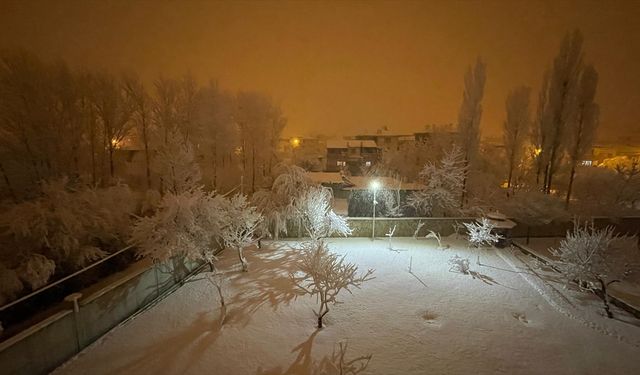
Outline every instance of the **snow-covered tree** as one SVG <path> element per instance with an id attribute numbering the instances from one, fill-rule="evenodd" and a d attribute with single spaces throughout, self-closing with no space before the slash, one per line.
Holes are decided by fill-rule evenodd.
<path id="1" fill-rule="evenodd" d="M 482 112 L 482 101 L 486 77 L 486 65 L 479 57 L 473 68 L 469 67 L 464 78 L 464 85 L 463 100 L 459 111 L 458 118 L 459 144 L 462 150 L 463 165 L 468 168 L 471 162 L 473 162 L 478 151 L 480 140 L 480 123 Z M 462 189 L 460 206 L 464 205 L 465 192 L 466 188 L 466 175 L 462 181 Z"/>
<path id="2" fill-rule="evenodd" d="M 243 253 L 243 249 L 255 242 L 255 233 L 262 220 L 262 215 L 257 211 L 255 207 L 250 206 L 246 196 L 241 194 L 237 194 L 229 199 L 224 200 L 224 208 L 220 228 L 220 236 L 226 246 L 231 248 L 236 249 L 243 271 L 248 271 L 248 264 Z"/>
<path id="3" fill-rule="evenodd" d="M 425 186 L 425 188 L 412 193 L 407 200 L 407 204 L 412 207 L 418 212 L 431 216 L 454 209 L 458 207 L 462 194 L 467 173 L 467 167 L 462 153 L 460 149 L 455 147 L 446 153 L 438 165 L 430 162 L 426 164 L 420 174 L 420 180 Z"/>
<path id="4" fill-rule="evenodd" d="M 226 205 L 223 197 L 204 192 L 201 188 L 176 194 L 172 193 L 165 194 L 153 215 L 139 218 L 133 228 L 131 241 L 137 248 L 137 254 L 141 257 L 150 257 L 156 260 L 166 260 L 178 256 L 184 256 L 191 259 L 200 259 L 209 263 L 212 270 L 215 257 L 217 239 L 221 232 L 226 216 Z"/>
<path id="5" fill-rule="evenodd" d="M 598 105 L 594 102 L 598 80 L 598 74 L 594 67 L 589 64 L 581 73 L 577 83 L 576 104 L 577 107 L 574 113 L 574 117 L 569 135 L 570 139 L 567 143 L 567 151 L 571 168 L 565 204 L 565 208 L 569 206 L 576 170 L 578 164 L 586 154 L 590 151 L 598 125 L 599 109 Z"/>
<path id="6" fill-rule="evenodd" d="M 99 189 L 72 182 L 67 179 L 43 181 L 41 185 L 41 197 L 10 206 L 0 220 L 0 225 L 16 247 L 25 254 L 40 254 L 53 261 L 62 269 L 74 269 L 85 265 L 107 254 L 108 250 L 117 250 L 126 244 L 130 223 L 130 215 L 135 212 L 135 201 L 132 193 L 127 186 L 121 185 Z"/>
<path id="7" fill-rule="evenodd" d="M 301 211 L 299 207 L 303 196 L 314 184 L 307 178 L 305 170 L 299 167 L 281 164 L 275 168 L 276 175 L 270 188 L 257 191 L 253 196 L 252 200 L 264 217 L 264 226 L 263 230 L 276 238 L 281 234 L 287 234 L 287 222 L 294 222 L 301 225 Z"/>
<path id="8" fill-rule="evenodd" d="M 479 222 L 475 221 L 470 223 L 463 223 L 463 224 L 467 230 L 468 240 L 473 246 L 478 247 L 485 245 L 490 246 L 496 244 L 502 237 L 501 235 L 491 232 L 495 228 L 491 221 L 484 217 L 482 217 Z"/>
<path id="9" fill-rule="evenodd" d="M 373 270 L 369 269 L 366 273 L 357 276 L 358 268 L 355 264 L 346 263 L 344 258 L 330 252 L 326 245 L 321 241 L 310 244 L 304 251 L 297 264 L 297 272 L 291 275 L 293 282 L 306 294 L 319 297 L 320 305 L 318 311 L 313 310 L 317 318 L 317 327 L 322 329 L 324 316 L 329 312 L 329 305 L 337 303 L 336 299 L 341 290 L 345 290 L 351 293 L 351 287 L 359 288 L 363 283 L 372 279 Z"/>
<path id="10" fill-rule="evenodd" d="M 201 175 L 201 170 L 195 158 L 193 147 L 188 141 L 184 141 L 183 137 L 178 131 L 170 132 L 166 143 L 160 147 L 154 160 L 153 169 L 161 178 L 163 190 L 175 194 L 179 194 L 193 190 L 200 187 Z"/>
<path id="11" fill-rule="evenodd" d="M 352 233 L 346 219 L 335 213 L 331 207 L 332 194 L 330 189 L 322 186 L 310 186 L 303 194 L 296 203 L 296 206 L 300 212 L 300 216 L 302 225 L 312 241 L 316 242 L 335 233 L 346 237 Z"/>
<path id="12" fill-rule="evenodd" d="M 530 122 L 529 115 L 529 106 L 530 88 L 525 86 L 521 86 L 510 92 L 506 100 L 506 110 L 507 116 L 504 125 L 504 133 L 503 137 L 507 160 L 507 168 L 508 172 L 507 183 L 507 188 L 511 187 L 514 169 L 520 164 L 524 143 L 528 136 Z"/>
<path id="13" fill-rule="evenodd" d="M 637 246 L 637 237 L 615 235 L 612 227 L 597 229 L 587 224 L 581 226 L 576 223 L 573 231 L 568 233 L 557 249 L 552 249 L 552 253 L 559 259 L 554 264 L 561 272 L 564 278 L 569 282 L 577 282 L 579 286 L 589 288 L 602 298 L 607 316 L 612 317 L 608 300 L 608 293 L 607 288 L 613 283 L 621 281 L 634 268 L 640 268 L 640 251 Z"/>

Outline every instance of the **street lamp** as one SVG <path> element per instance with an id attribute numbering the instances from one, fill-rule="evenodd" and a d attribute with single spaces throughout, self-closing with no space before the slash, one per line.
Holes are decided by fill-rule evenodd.
<path id="1" fill-rule="evenodd" d="M 372 240 L 376 239 L 375 238 L 375 221 L 376 203 L 377 205 L 376 197 L 376 193 L 378 189 L 379 189 L 381 185 L 379 181 L 375 180 L 374 180 L 370 183 L 370 187 L 373 191 L 373 201 L 372 232 Z"/>

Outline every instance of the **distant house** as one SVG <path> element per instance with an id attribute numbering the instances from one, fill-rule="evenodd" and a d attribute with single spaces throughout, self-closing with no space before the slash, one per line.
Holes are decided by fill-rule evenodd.
<path id="1" fill-rule="evenodd" d="M 375 142 L 370 140 L 328 140 L 326 146 L 326 165 L 324 169 L 327 172 L 347 171 L 351 174 L 360 174 L 363 168 L 373 166 L 380 158 L 380 150 Z"/>
<path id="2" fill-rule="evenodd" d="M 403 144 L 405 144 L 408 142 L 414 142 L 415 138 L 413 134 L 399 134 L 390 132 L 385 128 L 379 130 L 374 134 L 360 134 L 353 137 L 354 139 L 359 140 L 365 140 L 374 141 L 379 148 L 383 150 L 399 150 Z"/>
<path id="3" fill-rule="evenodd" d="M 428 142 L 433 141 L 435 137 L 439 137 L 439 140 L 443 140 L 452 143 L 454 143 L 458 136 L 458 132 L 456 128 L 455 130 L 454 124 L 430 124 L 426 125 L 424 130 L 419 132 L 414 132 L 415 142 Z"/>

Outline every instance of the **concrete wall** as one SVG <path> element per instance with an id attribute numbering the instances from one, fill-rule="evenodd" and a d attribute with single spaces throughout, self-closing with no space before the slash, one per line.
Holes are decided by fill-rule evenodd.
<path id="1" fill-rule="evenodd" d="M 444 236 L 446 236 L 454 233 L 454 225 L 462 225 L 463 222 L 472 222 L 474 218 L 455 217 L 449 218 L 434 218 L 430 217 L 422 218 L 401 218 L 375 218 L 375 237 L 384 237 L 392 227 L 396 226 L 394 237 L 412 237 L 420 221 L 424 224 L 419 231 L 418 236 L 424 236 L 431 230 Z M 353 232 L 352 237 L 372 237 L 372 232 L 373 222 L 372 218 L 355 218 L 347 217 L 347 221 Z M 289 222 L 287 229 L 287 235 L 280 238 L 300 238 L 299 233 L 304 231 L 299 229 L 296 224 Z"/>
<path id="2" fill-rule="evenodd" d="M 163 263 L 153 264 L 148 260 L 143 260 L 134 264 L 126 270 L 113 275 L 82 291 L 82 297 L 78 299 L 78 308 L 76 312 L 72 302 L 65 302 L 51 309 L 52 313 L 48 317 L 16 335 L 0 343 L 0 374 L 43 374 L 48 373 L 109 331 L 114 327 L 168 292 L 180 285 L 188 275 L 201 266 L 200 262 L 186 261 L 175 259 Z"/>
<path id="3" fill-rule="evenodd" d="M 443 236 L 454 234 L 454 225 L 462 225 L 462 223 L 474 221 L 476 218 L 464 217 L 439 218 L 429 217 L 416 218 L 406 217 L 400 218 L 375 218 L 375 237 L 383 237 L 395 225 L 394 237 L 412 237 L 420 221 L 424 223 L 417 236 L 424 236 L 431 230 Z M 524 224 L 518 224 L 512 231 L 512 237 L 526 237 L 528 232 L 529 237 L 564 237 L 568 230 L 573 229 L 573 223 L 569 221 L 555 222 L 543 225 L 528 227 Z M 593 220 L 596 228 L 603 228 L 612 225 L 619 234 L 640 234 L 640 217 L 613 218 L 598 217 Z M 373 221 L 371 217 L 348 217 L 346 219 L 353 231 L 352 237 L 371 237 Z M 299 238 L 299 228 L 293 223 L 288 224 L 288 234 L 283 238 Z M 462 228 L 460 233 L 464 233 L 466 229 Z"/>

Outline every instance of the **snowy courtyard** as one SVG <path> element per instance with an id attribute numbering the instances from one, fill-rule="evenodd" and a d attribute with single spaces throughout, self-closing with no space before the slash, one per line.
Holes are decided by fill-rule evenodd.
<path id="1" fill-rule="evenodd" d="M 150 309 L 116 328 L 57 370 L 54 374 L 313 374 L 323 360 L 327 360 L 340 342 L 348 342 L 347 359 L 373 355 L 364 374 L 456 374 L 469 373 L 492 374 L 633 374 L 640 370 L 640 327 L 637 319 L 614 307 L 615 320 L 602 315 L 601 303 L 595 296 L 566 289 L 532 259 L 513 249 L 469 249 L 466 240 L 450 238 L 442 239 L 450 248 L 440 250 L 434 240 L 403 238 L 394 238 L 391 251 L 387 239 L 350 238 L 329 240 L 330 249 L 358 265 L 360 274 L 374 268 L 374 278 L 350 293 L 344 291 L 338 296 L 339 304 L 329 306 L 324 328 L 317 330 L 313 310 L 318 308 L 317 298 L 302 295 L 290 278 L 300 253 L 298 241 L 265 242 L 262 249 L 250 248 L 245 254 L 249 263 L 249 272 L 241 272 L 235 252 L 226 249 L 217 263 L 219 270 L 226 273 L 229 282 L 222 287 L 227 306 L 226 318 L 221 322 L 218 292 L 202 274 Z M 470 260 L 470 274 L 452 272 L 449 260 L 456 255 Z"/>

